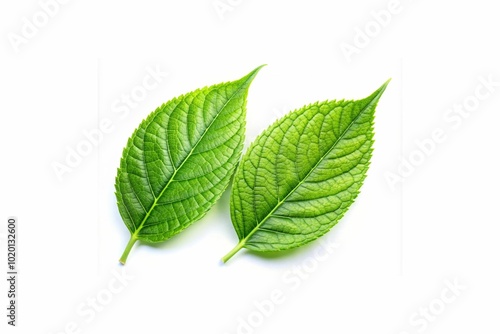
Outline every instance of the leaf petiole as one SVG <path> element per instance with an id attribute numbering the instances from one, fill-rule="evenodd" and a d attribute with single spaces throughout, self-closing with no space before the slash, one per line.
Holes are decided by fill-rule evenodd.
<path id="1" fill-rule="evenodd" d="M 244 245 L 246 240 L 244 239 L 243 239 L 228 253 L 222 258 L 223 263 L 225 263 L 232 257 L 240 250 L 242 249 Z"/>
<path id="2" fill-rule="evenodd" d="M 137 238 L 135 234 L 132 234 L 130 239 L 119 261 L 122 265 L 125 265 L 127 258 L 133 246 L 138 239 Z"/>

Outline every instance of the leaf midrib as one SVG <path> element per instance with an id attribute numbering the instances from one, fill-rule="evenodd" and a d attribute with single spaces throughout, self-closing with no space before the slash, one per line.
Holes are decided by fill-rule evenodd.
<path id="1" fill-rule="evenodd" d="M 322 155 L 320 159 L 317 162 L 311 169 L 286 196 L 276 204 L 274 208 L 270 211 L 266 217 L 258 223 L 246 237 L 239 241 L 239 245 L 244 246 L 250 237 L 256 232 L 260 229 L 260 228 L 274 213 L 287 199 L 290 196 L 298 189 L 311 174 L 325 158 L 336 146 L 362 114 L 367 108 L 371 106 L 374 101 L 380 96 L 381 92 L 380 92 L 362 109 L 349 125 L 342 133 L 337 139 L 333 145 L 328 149 L 326 153 Z M 352 100 L 351 103 L 355 103 Z"/>
<path id="2" fill-rule="evenodd" d="M 157 205 L 158 201 L 169 186 L 173 182 L 176 175 L 178 171 L 182 168 L 185 163 L 191 156 L 194 151 L 198 145 L 203 139 L 208 131 L 217 119 L 228 104 L 247 82 L 253 78 L 251 76 L 244 81 L 232 95 L 228 98 L 226 102 L 219 111 L 205 130 L 201 137 L 197 141 L 193 147 L 188 154 L 177 168 L 174 165 L 174 172 L 167 183 L 163 188 L 159 195 L 155 196 L 154 191 L 152 194 L 155 199 L 153 203 L 143 219 L 137 228 L 132 235 L 132 238 L 138 239 L 139 233 L 152 212 Z"/>

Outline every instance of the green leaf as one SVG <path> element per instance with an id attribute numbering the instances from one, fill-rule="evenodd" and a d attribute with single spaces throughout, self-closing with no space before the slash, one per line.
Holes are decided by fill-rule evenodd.
<path id="1" fill-rule="evenodd" d="M 357 196 L 368 169 L 372 151 L 374 114 L 376 105 L 388 82 L 367 98 L 356 101 L 328 101 L 311 104 L 288 114 L 261 133 L 244 155 L 235 175 L 231 197 L 231 218 L 240 242 L 221 260 L 225 262 L 242 248 L 257 251 L 280 251 L 300 246 L 312 241 L 329 231 L 346 212 Z"/>
<path id="2" fill-rule="evenodd" d="M 132 236 L 120 260 L 123 265 L 136 240 L 153 243 L 167 240 L 204 216 L 225 190 L 240 158 L 244 140 L 247 91 L 250 84 L 262 66 L 239 80 L 203 88 L 176 98 L 160 106 L 143 121 L 129 139 L 122 156 L 115 183 L 117 202 L 120 214 Z"/>

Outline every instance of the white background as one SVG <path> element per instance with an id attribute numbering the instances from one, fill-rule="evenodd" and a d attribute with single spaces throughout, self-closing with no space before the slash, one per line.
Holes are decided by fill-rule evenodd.
<path id="1" fill-rule="evenodd" d="M 402 0 L 384 27 L 377 24 L 372 13 L 389 8 L 389 1 L 239 1 L 235 0 L 161 1 L 71 1 L 62 5 L 43 27 L 14 48 L 12 34 L 22 35 L 22 28 L 42 11 L 39 1 L 3 1 L 0 7 L 1 36 L 0 89 L 1 182 L 0 220 L 15 214 L 20 222 L 19 327 L 6 326 L 6 280 L 0 282 L 2 333 L 86 333 L 159 332 L 184 333 L 432 333 L 499 333 L 500 269 L 498 263 L 500 242 L 498 127 L 500 123 L 500 85 L 481 101 L 473 98 L 481 77 L 500 82 L 498 32 L 500 28 L 497 9 L 490 0 L 457 1 Z M 155 107 L 176 96 L 199 87 L 239 78 L 264 62 L 269 65 L 262 69 L 249 90 L 247 143 L 282 113 L 317 100 L 366 97 L 388 78 L 393 78 L 377 109 L 375 149 L 369 175 L 355 204 L 337 226 L 322 240 L 335 243 L 335 250 L 318 261 L 314 255 L 322 249 L 319 241 L 281 256 L 261 256 L 242 251 L 224 266 L 218 260 L 238 242 L 229 218 L 228 191 L 207 216 L 179 235 L 158 246 L 137 245 L 131 253 L 125 270 L 133 277 L 120 292 L 112 294 L 107 289 L 114 276 L 122 270 L 117 261 L 129 237 L 116 208 L 113 183 L 122 149 L 133 130 Z M 113 127 L 82 161 L 59 181 L 52 167 L 55 162 L 64 163 L 69 149 L 75 149 L 102 119 L 110 119 Z M 151 67 L 169 73 L 125 118 L 113 112 L 113 104 L 140 85 Z M 418 162 L 403 184 L 390 185 L 386 176 L 396 172 L 401 159 L 412 158 Z M 354 43 L 357 34 L 371 28 L 369 40 L 351 57 L 346 57 L 340 46 Z M 437 128 L 445 132 L 446 139 L 424 155 L 415 142 L 429 139 Z M 254 303 L 269 299 L 275 289 L 283 293 L 282 303 L 273 305 L 271 314 L 262 315 Z M 455 105 L 479 102 L 469 116 L 459 120 L 447 111 Z M 89 310 L 88 301 L 97 297 L 106 304 L 91 318 L 76 309 Z M 1 263 L 6 262 L 5 228 L 1 229 Z M 300 279 L 290 271 L 304 266 L 309 272 Z M 454 281 L 462 287 L 455 295 L 446 287 Z M 215 9 L 214 4 L 230 6 L 223 14 Z"/>

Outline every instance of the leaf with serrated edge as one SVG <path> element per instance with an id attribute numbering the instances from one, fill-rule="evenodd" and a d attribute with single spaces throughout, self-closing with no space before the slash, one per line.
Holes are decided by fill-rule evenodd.
<path id="1" fill-rule="evenodd" d="M 244 155 L 235 174 L 231 196 L 231 219 L 240 242 L 222 259 L 224 263 L 242 248 L 254 251 L 280 251 L 300 246 L 316 239 L 331 229 L 346 212 L 357 196 L 368 169 L 372 152 L 374 115 L 376 104 L 389 82 L 385 82 L 380 88 L 367 98 L 355 101 L 328 101 L 315 103 L 294 111 L 281 118 L 259 135 Z"/>
<path id="2" fill-rule="evenodd" d="M 249 86 L 262 66 L 238 80 L 203 88 L 173 99 L 159 107 L 144 120 L 129 139 L 122 156 L 116 179 L 115 187 L 118 206 L 122 219 L 132 235 L 120 260 L 123 265 L 136 240 L 147 242 L 160 242 L 168 239 L 203 217 L 219 198 L 228 185 L 241 155 L 245 131 L 246 99 Z"/>

